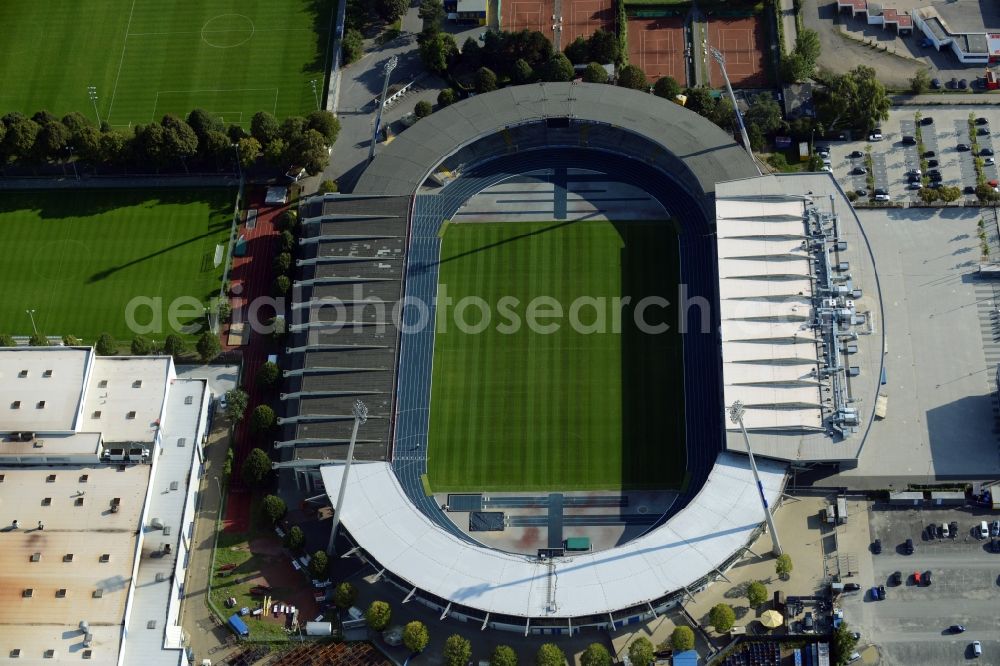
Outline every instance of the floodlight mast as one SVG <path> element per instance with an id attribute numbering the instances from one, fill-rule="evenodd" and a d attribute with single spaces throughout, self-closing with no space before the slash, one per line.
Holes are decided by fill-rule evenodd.
<path id="1" fill-rule="evenodd" d="M 782 556 L 782 550 L 778 536 L 759 475 L 750 443 L 748 433 L 743 422 L 745 411 L 742 401 L 736 400 L 729 409 L 729 417 L 732 422 L 739 425 L 745 442 L 754 478 L 757 485 L 768 528 L 771 534 L 773 544 L 772 553 L 776 556 Z"/>
<path id="2" fill-rule="evenodd" d="M 357 400 L 352 411 L 354 418 L 353 428 L 343 472 L 334 513 L 327 550 L 327 554 L 335 554 L 335 545 L 336 537 L 339 527 L 349 472 L 353 457 L 359 426 L 366 422 L 368 413 L 366 405 L 361 400 Z"/>
<path id="3" fill-rule="evenodd" d="M 385 64 L 383 69 L 384 73 L 383 89 L 379 100 L 379 104 L 374 126 L 368 157 L 369 163 L 373 158 L 382 116 L 384 110 L 391 72 L 394 70 L 398 63 L 398 58 L 394 54 Z"/>
<path id="4" fill-rule="evenodd" d="M 757 163 L 754 157 L 743 119 L 742 114 L 739 109 L 725 66 L 725 57 L 719 50 L 713 47 L 709 47 L 710 53 L 719 65 L 724 78 L 727 91 L 733 106 L 744 146 L 756 166 Z M 761 173 L 759 167 L 757 172 Z"/>
<path id="5" fill-rule="evenodd" d="M 98 126 L 101 124 L 101 120 L 98 109 L 97 104 L 98 97 L 97 92 L 96 86 L 88 86 L 88 96 L 94 107 L 96 117 Z"/>

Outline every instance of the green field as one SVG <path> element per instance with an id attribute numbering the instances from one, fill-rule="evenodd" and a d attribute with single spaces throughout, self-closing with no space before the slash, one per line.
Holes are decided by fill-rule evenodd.
<path id="1" fill-rule="evenodd" d="M 28 114 L 44 108 L 58 115 L 76 110 L 94 118 L 94 108 L 88 96 L 88 85 L 97 87 L 99 117 L 116 126 L 150 122 L 169 112 L 183 116 L 194 107 L 201 107 L 223 118 L 225 122 L 248 124 L 253 113 L 262 109 L 282 116 L 305 113 L 317 107 L 310 80 L 316 79 L 322 97 L 331 6 L 328 0 L 3 0 L 0 4 L 0 21 L 4 34 L 0 44 L 0 114 L 15 110 Z"/>
<path id="2" fill-rule="evenodd" d="M 216 244 L 228 243 L 235 193 L 222 189 L 186 191 L 172 190 L 85 190 L 40 193 L 6 192 L 0 198 L 0 232 L 6 252 L 0 267 L 0 284 L 4 284 L 4 297 L 0 302 L 0 332 L 16 335 L 31 335 L 31 325 L 25 310 L 34 309 L 39 332 L 48 335 L 74 335 L 90 343 L 105 330 L 123 342 L 135 336 L 126 323 L 126 304 L 135 297 L 162 298 L 164 331 L 148 335 L 161 342 L 168 331 L 167 306 L 179 297 L 191 297 L 201 304 L 219 293 L 224 266 L 213 267 Z M 204 318 L 199 315 L 179 318 L 183 325 Z M 136 319 L 148 320 L 148 309 L 138 311 Z"/>
<path id="3" fill-rule="evenodd" d="M 682 344 L 674 308 L 649 307 L 645 319 L 651 323 L 672 322 L 667 333 L 643 333 L 634 323 L 632 305 L 624 308 L 618 333 L 613 325 L 614 297 L 631 296 L 633 305 L 645 295 L 658 295 L 676 301 L 679 262 L 676 232 L 671 222 L 582 222 L 451 223 L 442 242 L 431 393 L 428 476 L 433 491 L 600 490 L 678 487 L 683 481 L 685 468 Z M 482 297 L 492 313 L 491 324 L 481 333 L 458 329 L 455 306 L 445 312 L 441 298 L 446 292 L 457 305 L 464 296 Z M 550 295 L 562 308 L 564 317 L 538 321 L 561 324 L 556 332 L 533 331 L 526 325 L 529 300 Z M 575 320 L 600 330 L 591 332 L 570 325 L 569 308 L 578 297 L 604 298 L 605 326 L 599 326 L 595 307 L 582 307 Z M 515 332 L 505 327 L 511 322 L 499 300 L 505 296 L 519 299 L 507 302 L 523 323 Z M 481 310 L 470 306 L 461 318 L 470 325 L 481 321 Z"/>

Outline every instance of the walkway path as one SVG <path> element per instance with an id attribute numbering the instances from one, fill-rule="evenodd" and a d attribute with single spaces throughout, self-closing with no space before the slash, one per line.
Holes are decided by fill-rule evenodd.
<path id="1" fill-rule="evenodd" d="M 788 54 L 793 53 L 797 36 L 797 31 L 796 16 L 794 8 L 794 0 L 781 0 L 780 5 L 780 18 L 782 22 L 783 34 L 783 53 Z"/>

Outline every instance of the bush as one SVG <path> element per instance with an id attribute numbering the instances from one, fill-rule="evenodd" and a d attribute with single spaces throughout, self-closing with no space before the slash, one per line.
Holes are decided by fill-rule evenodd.
<path id="1" fill-rule="evenodd" d="M 506 645 L 498 645 L 494 650 L 490 658 L 490 666 L 517 666 L 517 656 L 513 649 Z"/>
<path id="2" fill-rule="evenodd" d="M 856 191 L 852 190 L 848 191 L 846 195 L 849 201 L 853 203 L 853 202 L 857 201 L 858 197 L 858 195 Z"/>
<path id="3" fill-rule="evenodd" d="M 280 245 L 283 253 L 289 253 L 293 252 L 296 242 L 296 238 L 291 232 L 286 229 L 281 232 L 280 237 Z"/>
<path id="4" fill-rule="evenodd" d="M 639 90 L 644 90 L 648 89 L 649 85 L 645 75 L 640 68 L 633 65 L 626 65 L 619 69 L 618 76 L 617 85 L 628 88 Z"/>
<path id="5" fill-rule="evenodd" d="M 474 83 L 476 92 L 480 94 L 490 92 L 496 90 L 497 86 L 497 78 L 495 73 L 490 69 L 486 67 L 482 67 L 477 70 Z"/>
<path id="6" fill-rule="evenodd" d="M 275 426 L 276 418 L 275 413 L 271 407 L 267 405 L 258 405 L 252 413 L 251 422 L 251 426 L 252 430 L 259 433 L 263 433 L 268 431 Z"/>
<path id="7" fill-rule="evenodd" d="M 545 81 L 554 82 L 562 82 L 571 81 L 575 75 L 575 70 L 573 65 L 567 57 L 560 53 L 556 53 L 546 62 L 542 71 L 542 76 Z"/>
<path id="8" fill-rule="evenodd" d="M 102 333 L 98 338 L 95 345 L 96 353 L 101 356 L 106 356 L 115 355 L 117 352 L 117 346 L 115 341 L 109 333 Z"/>
<path id="9" fill-rule="evenodd" d="M 767 590 L 765 585 L 759 581 L 753 581 L 746 587 L 746 596 L 749 604 L 753 609 L 763 603 L 767 598 Z"/>
<path id="10" fill-rule="evenodd" d="M 438 94 L 437 101 L 439 106 L 444 107 L 451 105 L 456 101 L 456 95 L 453 89 L 449 88 L 445 88 Z"/>
<path id="11" fill-rule="evenodd" d="M 287 252 L 282 252 L 275 257 L 274 264 L 274 271 L 281 274 L 286 274 L 291 267 L 292 261 L 291 255 Z"/>
<path id="12" fill-rule="evenodd" d="M 655 649 L 652 643 L 645 636 L 640 636 L 633 641 L 629 646 L 628 652 L 629 658 L 633 666 L 648 666 L 653 662 Z"/>
<path id="13" fill-rule="evenodd" d="M 289 277 L 285 275 L 280 275 L 276 277 L 273 286 L 273 291 L 276 296 L 283 296 L 288 292 L 291 287 L 291 281 Z"/>
<path id="14" fill-rule="evenodd" d="M 272 462 L 266 452 L 259 448 L 253 448 L 249 453 L 244 461 L 241 472 L 241 476 L 245 484 L 253 489 L 261 486 L 270 473 L 272 468 Z"/>
<path id="15" fill-rule="evenodd" d="M 41 333 L 33 333 L 29 339 L 29 345 L 33 347 L 42 347 L 49 346 L 49 342 L 47 337 Z"/>
<path id="16" fill-rule="evenodd" d="M 718 603 L 710 610 L 709 617 L 710 623 L 718 633 L 724 633 L 729 631 L 732 627 L 735 621 L 735 614 L 732 607 L 724 603 Z"/>
<path id="17" fill-rule="evenodd" d="M 295 554 L 301 551 L 305 544 L 305 537 L 302 529 L 298 526 L 292 526 L 286 534 L 283 541 L 283 545 Z"/>
<path id="18" fill-rule="evenodd" d="M 460 635 L 455 634 L 446 639 L 443 652 L 444 659 L 446 666 L 465 666 L 471 658 L 472 653 L 471 642 Z"/>
<path id="19" fill-rule="evenodd" d="M 673 631 L 671 637 L 671 645 L 674 651 L 681 652 L 693 649 L 695 644 L 695 636 L 693 631 L 690 627 L 684 626 L 678 626 Z"/>
<path id="20" fill-rule="evenodd" d="M 221 352 L 221 345 L 217 336 L 209 330 L 202 333 L 197 342 L 196 348 L 200 357 L 203 362 L 207 363 L 215 359 Z"/>
<path id="21" fill-rule="evenodd" d="M 263 388 L 271 388 L 277 383 L 280 377 L 281 373 L 279 366 L 275 362 L 268 361 L 259 368 L 256 375 L 256 381 L 258 385 Z"/>
<path id="22" fill-rule="evenodd" d="M 411 621 L 405 626 L 403 634 L 403 642 L 405 646 L 413 652 L 420 652 L 426 647 L 429 642 L 429 635 L 427 629 L 423 623 L 418 621 Z"/>
<path id="23" fill-rule="evenodd" d="M 599 643 L 591 643 L 581 655 L 581 666 L 611 666 L 612 662 L 611 656 L 605 646 Z"/>
<path id="24" fill-rule="evenodd" d="M 653 91 L 655 95 L 672 101 L 675 100 L 677 95 L 681 93 L 681 88 L 677 81 L 671 77 L 667 76 L 663 76 L 656 81 L 653 87 Z"/>
<path id="25" fill-rule="evenodd" d="M 336 606 L 342 610 L 350 607 L 356 602 L 358 595 L 356 588 L 350 582 L 342 582 L 334 589 L 334 601 Z"/>
<path id="26" fill-rule="evenodd" d="M 360 59 L 363 54 L 363 34 L 358 30 L 353 28 L 349 28 L 344 31 L 344 36 L 342 40 L 342 59 L 344 65 L 348 65 Z"/>
<path id="27" fill-rule="evenodd" d="M 793 561 L 789 554 L 782 554 L 776 559 L 775 568 L 776 575 L 783 577 L 789 576 L 793 569 Z M 855 196 L 853 200 L 857 198 L 856 192 L 849 192 L 848 197 L 850 200 L 850 194 L 854 194 Z"/>
<path id="28" fill-rule="evenodd" d="M 15 347 L 16 343 L 14 339 L 10 334 L 5 333 L 0 335 L 0 347 Z"/>
<path id="29" fill-rule="evenodd" d="M 309 564 L 309 573 L 314 579 L 322 581 L 326 579 L 329 562 L 328 557 L 325 551 L 319 550 L 312 554 Z"/>
<path id="30" fill-rule="evenodd" d="M 556 645 L 552 643 L 546 643 L 540 646 L 536 654 L 536 666 L 565 666 L 567 661 L 564 652 Z"/>
<path id="31" fill-rule="evenodd" d="M 365 616 L 369 627 L 376 631 L 382 631 L 388 626 L 391 620 L 391 607 L 384 601 L 377 600 L 372 602 L 366 612 Z"/>
<path id="32" fill-rule="evenodd" d="M 78 338 L 72 335 L 67 334 L 62 336 L 62 341 L 63 345 L 69 347 L 73 347 L 82 345 L 82 341 Z M 1 343 L 0 346 L 4 346 Z"/>
<path id="33" fill-rule="evenodd" d="M 592 62 L 587 65 L 582 74 L 582 77 L 585 82 L 596 83 L 607 83 L 609 78 L 606 70 L 598 63 Z"/>
<path id="34" fill-rule="evenodd" d="M 227 407 L 226 409 L 227 415 L 232 421 L 237 422 L 243 419 L 248 405 L 248 394 L 243 390 L 239 388 L 228 390 L 226 394 Z"/>
<path id="35" fill-rule="evenodd" d="M 144 336 L 139 335 L 133 338 L 130 349 L 132 355 L 142 356 L 149 355 L 154 349 L 152 341 Z"/>
<path id="36" fill-rule="evenodd" d="M 321 181 L 318 190 L 319 194 L 333 193 L 337 193 L 339 191 L 339 187 L 337 181 L 328 179 Z"/>
<path id="37" fill-rule="evenodd" d="M 284 516 L 287 511 L 285 503 L 280 497 L 273 495 L 266 495 L 261 504 L 261 512 L 264 518 L 269 521 L 268 527 L 272 527 Z"/>
<path id="38" fill-rule="evenodd" d="M 432 106 L 427 100 L 422 100 L 417 102 L 414 108 L 414 115 L 418 118 L 423 118 L 428 116 L 434 111 Z"/>

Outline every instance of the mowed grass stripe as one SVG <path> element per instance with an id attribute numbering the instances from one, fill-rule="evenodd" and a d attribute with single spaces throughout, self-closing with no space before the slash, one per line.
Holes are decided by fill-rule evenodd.
<path id="1" fill-rule="evenodd" d="M 428 475 L 437 491 L 582 490 L 673 487 L 680 483 L 684 470 L 682 359 L 680 338 L 675 326 L 665 335 L 643 335 L 634 329 L 631 307 L 622 313 L 623 334 L 613 333 L 613 299 L 620 296 L 658 294 L 673 301 L 678 272 L 676 235 L 668 223 L 549 222 L 452 225 L 442 243 L 439 296 L 445 292 L 454 300 L 450 311 L 441 311 L 436 337 L 432 386 Z M 603 299 L 605 331 L 596 333 L 577 332 L 567 323 L 570 305 L 579 297 Z M 491 311 L 491 324 L 481 333 L 462 332 L 455 324 L 455 304 L 469 296 L 482 298 Z M 562 309 L 562 318 L 543 319 L 540 323 L 559 323 L 558 331 L 547 333 L 529 330 L 525 317 L 528 302 L 538 296 L 552 296 Z M 514 333 L 501 332 L 497 326 L 509 323 L 498 308 L 502 297 L 515 297 L 521 325 Z M 479 307 L 467 308 L 466 323 L 479 322 Z M 592 307 L 584 308 L 579 319 L 592 323 L 597 315 Z"/>
<path id="2" fill-rule="evenodd" d="M 211 190 L 85 190 L 59 193 L 58 197 L 36 192 L 9 192 L 0 201 L 0 232 L 15 251 L 8 254 L 0 268 L 0 281 L 5 287 L 5 296 L 0 302 L 0 332 L 30 336 L 32 328 L 24 310 L 33 308 L 39 331 L 49 335 L 73 335 L 92 343 L 101 332 L 110 332 L 117 340 L 129 341 L 135 333 L 127 326 L 126 307 L 133 298 L 158 299 L 162 328 L 147 335 L 160 341 L 171 331 L 168 308 L 182 297 L 188 299 L 187 313 L 179 319 L 182 325 L 204 320 L 201 306 L 218 293 L 224 268 L 211 265 L 216 245 L 228 243 L 234 192 L 215 188 Z M 153 314 L 144 306 L 134 315 L 137 321 L 150 322 Z"/>

